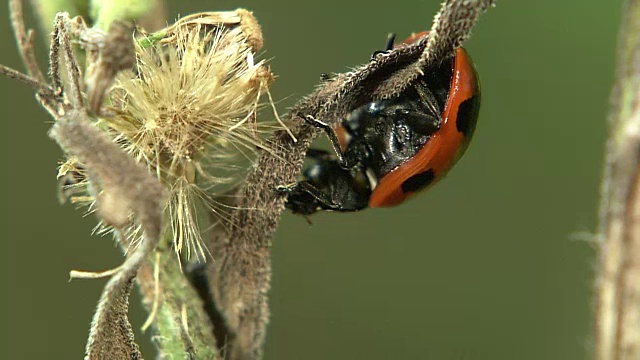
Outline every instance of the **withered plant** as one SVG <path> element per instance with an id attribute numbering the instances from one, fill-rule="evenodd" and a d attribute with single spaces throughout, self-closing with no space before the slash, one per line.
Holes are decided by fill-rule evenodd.
<path id="1" fill-rule="evenodd" d="M 263 111 L 258 122 L 258 107 L 274 105 L 267 90 L 274 77 L 265 63 L 254 58 L 262 46 L 262 35 L 255 19 L 247 10 L 192 14 L 161 30 L 149 33 L 132 22 L 144 13 L 138 6 L 133 14 L 95 1 L 97 17 L 88 20 L 59 13 L 55 18 L 49 57 L 50 82 L 46 80 L 37 64 L 33 50 L 33 33 L 25 29 L 20 0 L 10 0 L 12 22 L 26 74 L 0 65 L 0 73 L 34 87 L 39 104 L 55 119 L 50 134 L 68 156 L 59 171 L 63 198 L 95 212 L 104 231 L 112 231 L 127 256 L 122 265 L 104 272 L 72 271 L 72 278 L 110 277 L 96 309 L 86 350 L 87 359 L 142 359 L 127 317 L 129 294 L 136 280 L 151 315 L 145 327 L 151 325 L 161 358 L 217 359 L 260 359 L 268 320 L 268 293 L 271 275 L 270 246 L 286 199 L 277 188 L 297 181 L 308 147 L 320 131 L 303 120 L 309 115 L 332 126 L 354 109 L 371 101 L 399 96 L 420 76 L 451 57 L 470 33 L 480 14 L 493 4 L 493 0 L 445 0 L 428 35 L 415 43 L 377 54 L 369 62 L 348 73 L 334 75 L 295 105 L 281 121 L 273 108 L 273 121 L 262 121 L 269 112 Z"/>

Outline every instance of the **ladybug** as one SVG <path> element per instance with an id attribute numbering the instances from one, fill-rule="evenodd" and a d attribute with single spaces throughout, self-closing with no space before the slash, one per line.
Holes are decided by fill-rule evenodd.
<path id="1" fill-rule="evenodd" d="M 350 212 L 367 208 L 388 207 L 398 205 L 417 192 L 428 189 L 441 179 L 465 152 L 475 130 L 480 104 L 480 89 L 478 75 L 465 49 L 459 48 L 452 57 L 429 69 L 401 94 L 393 98 L 370 102 L 352 111 L 335 129 L 309 116 L 304 117 L 305 121 L 325 131 L 335 151 L 336 156 L 322 150 L 310 149 L 306 157 L 313 162 L 303 173 L 303 180 L 294 185 L 278 189 L 287 195 L 286 207 L 298 214 L 308 215 L 323 210 Z M 423 38 L 428 33 L 422 32 L 409 37 L 401 44 L 410 44 Z M 393 37 L 389 37 L 387 50 L 393 49 Z"/>

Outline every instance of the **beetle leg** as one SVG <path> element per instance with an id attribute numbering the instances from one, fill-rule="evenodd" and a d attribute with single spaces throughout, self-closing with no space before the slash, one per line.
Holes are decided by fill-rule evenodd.
<path id="1" fill-rule="evenodd" d="M 345 157 L 343 153 L 339 142 L 338 137 L 334 129 L 326 123 L 316 119 L 312 115 L 308 115 L 303 117 L 307 123 L 311 125 L 324 131 L 326 134 L 335 152 L 341 167 L 344 169 L 348 169 L 352 168 L 357 165 L 357 161 L 356 161 L 350 157 Z"/>
<path id="2" fill-rule="evenodd" d="M 378 54 L 382 54 L 387 52 L 393 49 L 396 36 L 396 34 L 394 33 L 389 33 L 387 37 L 385 48 L 385 50 L 378 50 L 373 53 L 370 60 L 373 61 Z"/>
<path id="3" fill-rule="evenodd" d="M 333 79 L 336 76 L 333 74 L 326 73 L 322 72 L 324 73 L 320 73 L 320 81 L 323 82 L 327 82 Z"/>
<path id="4" fill-rule="evenodd" d="M 289 183 L 291 184 L 281 185 L 280 185 L 276 187 L 276 191 L 278 194 L 285 195 L 292 193 L 293 189 L 299 184 L 297 183 Z"/>
<path id="5" fill-rule="evenodd" d="M 385 47 L 385 51 L 389 51 L 393 49 L 396 36 L 396 34 L 394 33 L 389 33 L 387 37 L 386 45 Z"/>
<path id="6" fill-rule="evenodd" d="M 301 181 L 297 183 L 278 186 L 275 190 L 279 193 L 287 196 L 289 202 L 299 197 L 303 197 L 309 195 L 317 204 L 313 207 L 319 207 L 325 210 L 337 210 L 342 209 L 340 205 L 333 202 L 321 191 L 307 181 Z"/>
<path id="7" fill-rule="evenodd" d="M 315 199 L 322 209 L 327 210 L 341 210 L 342 206 L 333 202 L 321 191 L 311 184 L 304 181 L 299 183 L 301 190 L 312 196 Z"/>
<path id="8" fill-rule="evenodd" d="M 333 203 L 325 194 L 307 181 L 302 181 L 294 185 L 280 186 L 275 190 L 282 194 L 287 196 L 287 200 L 285 206 L 290 209 L 295 213 L 305 215 L 309 215 L 321 210 L 332 210 L 336 211 L 342 209 L 341 205 Z"/>

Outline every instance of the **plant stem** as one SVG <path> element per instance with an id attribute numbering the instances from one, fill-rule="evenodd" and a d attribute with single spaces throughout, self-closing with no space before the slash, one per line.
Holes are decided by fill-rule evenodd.
<path id="1" fill-rule="evenodd" d="M 602 360 L 638 359 L 640 355 L 640 35 L 640 0 L 628 0 L 624 6 L 622 22 L 618 42 L 616 79 L 611 98 L 611 107 L 609 115 L 609 135 L 606 147 L 606 159 L 602 184 L 599 233 L 603 238 L 600 244 L 600 260 L 598 276 L 595 287 L 596 310 L 595 315 L 595 359 Z"/>

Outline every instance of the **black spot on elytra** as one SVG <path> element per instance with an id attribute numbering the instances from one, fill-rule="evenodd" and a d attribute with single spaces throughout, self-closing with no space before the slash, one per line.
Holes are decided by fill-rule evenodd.
<path id="1" fill-rule="evenodd" d="M 434 170 L 430 169 L 426 171 L 412 176 L 403 182 L 401 186 L 403 193 L 411 192 L 415 192 L 429 185 L 435 178 Z"/>
<path id="2" fill-rule="evenodd" d="M 470 136 L 473 132 L 475 128 L 479 111 L 480 102 L 480 98 L 477 94 L 472 97 L 466 100 L 459 105 L 456 121 L 456 127 L 458 131 L 462 133 L 465 137 Z"/>

